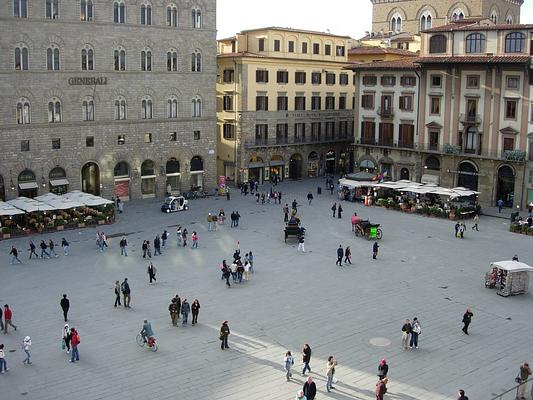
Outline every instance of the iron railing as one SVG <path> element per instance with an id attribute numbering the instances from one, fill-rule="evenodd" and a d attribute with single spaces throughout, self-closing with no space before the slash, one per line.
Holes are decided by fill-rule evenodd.
<path id="1" fill-rule="evenodd" d="M 301 137 L 273 138 L 249 140 L 245 141 L 245 147 L 248 148 L 270 147 L 294 145 L 311 144 L 317 144 L 337 142 L 353 142 L 354 139 L 352 135 L 338 135 L 333 136 L 315 137 L 309 136 Z"/>
<path id="2" fill-rule="evenodd" d="M 518 399 L 518 388 L 523 384 L 527 386 L 531 384 L 531 385 L 530 399 L 533 399 L 533 386 L 532 381 L 533 383 L 533 378 L 529 379 L 523 383 L 519 384 L 508 390 L 502 393 L 501 394 L 491 398 L 490 400 L 513 400 Z M 526 395 L 527 397 L 527 392 Z"/>

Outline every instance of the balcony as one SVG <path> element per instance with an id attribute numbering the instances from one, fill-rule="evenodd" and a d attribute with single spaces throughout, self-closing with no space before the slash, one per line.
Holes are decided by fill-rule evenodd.
<path id="1" fill-rule="evenodd" d="M 324 144 L 326 143 L 341 142 L 353 142 L 354 138 L 350 135 L 341 135 L 340 134 L 330 137 L 300 137 L 278 138 L 258 139 L 245 141 L 245 148 L 249 149 L 265 147 L 280 147 L 292 145 Z"/>
<path id="2" fill-rule="evenodd" d="M 392 107 L 378 107 L 377 112 L 377 114 L 381 116 L 383 118 L 390 119 L 394 117 L 394 112 Z"/>
<path id="3" fill-rule="evenodd" d="M 525 162 L 526 158 L 526 152 L 519 150 L 505 150 L 501 151 L 493 150 L 484 150 L 480 148 L 469 148 L 465 146 L 452 145 L 447 143 L 443 145 L 425 143 L 421 145 L 417 145 L 417 149 L 423 151 L 451 156 L 464 156 L 478 158 L 483 158 L 519 162 Z"/>
<path id="4" fill-rule="evenodd" d="M 377 141 L 373 138 L 366 138 L 362 137 L 357 141 L 357 145 L 369 146 L 376 147 L 395 148 L 402 149 L 414 149 L 415 145 L 413 141 L 405 140 L 395 141 L 391 138 L 381 138 Z"/>
<path id="5" fill-rule="evenodd" d="M 480 125 L 481 123 L 481 118 L 479 114 L 465 113 L 467 114 L 461 114 L 460 117 L 460 122 L 464 125 Z"/>

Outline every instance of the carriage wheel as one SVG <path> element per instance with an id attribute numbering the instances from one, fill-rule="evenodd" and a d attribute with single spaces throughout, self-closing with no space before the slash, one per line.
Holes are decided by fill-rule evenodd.
<path id="1" fill-rule="evenodd" d="M 382 230 L 378 228 L 377 230 L 377 234 L 376 236 L 378 240 L 381 240 L 382 238 Z"/>
<path id="2" fill-rule="evenodd" d="M 365 233 L 365 238 L 368 240 L 370 240 L 370 230 L 367 230 Z"/>

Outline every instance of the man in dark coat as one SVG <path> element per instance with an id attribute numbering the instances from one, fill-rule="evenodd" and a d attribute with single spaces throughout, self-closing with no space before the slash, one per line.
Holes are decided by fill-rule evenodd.
<path id="1" fill-rule="evenodd" d="M 63 294 L 63 298 L 60 301 L 60 305 L 62 309 L 64 317 L 64 320 L 66 323 L 67 319 L 67 315 L 69 310 L 70 304 L 69 299 L 68 299 L 66 294 Z"/>
<path id="2" fill-rule="evenodd" d="M 337 206 L 335 202 L 331 208 L 332 212 L 332 217 L 335 218 L 335 213 L 336 215 Z"/>
<path id="3" fill-rule="evenodd" d="M 472 313 L 470 308 L 467 308 L 466 312 L 464 313 L 462 321 L 464 325 L 462 329 L 463 332 L 468 335 L 468 328 L 471 322 L 472 316 L 473 318 L 473 313 Z"/>
<path id="4" fill-rule="evenodd" d="M 378 254 L 379 245 L 376 241 L 373 245 L 373 259 L 376 259 Z"/>
<path id="5" fill-rule="evenodd" d="M 313 381 L 312 377 L 308 377 L 307 381 L 304 383 L 303 387 L 303 391 L 305 396 L 307 400 L 314 400 L 316 395 L 316 385 Z"/>
<path id="6" fill-rule="evenodd" d="M 339 244 L 339 248 L 337 250 L 337 258 L 336 265 L 342 266 L 342 260 L 344 255 L 344 251 L 341 244 L 340 246 Z"/>

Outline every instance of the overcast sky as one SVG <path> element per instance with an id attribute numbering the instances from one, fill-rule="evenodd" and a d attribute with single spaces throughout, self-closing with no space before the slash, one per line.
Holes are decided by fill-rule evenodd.
<path id="1" fill-rule="evenodd" d="M 217 0 L 217 18 L 218 38 L 229 37 L 242 30 L 270 26 L 288 27 L 302 29 L 324 31 L 329 30 L 332 34 L 347 35 L 356 38 L 363 36 L 365 32 L 371 30 L 372 9 L 370 0 L 269 0 L 262 1 L 256 0 Z M 526 0 L 521 12 L 521 23 L 533 23 L 533 0 Z"/>

